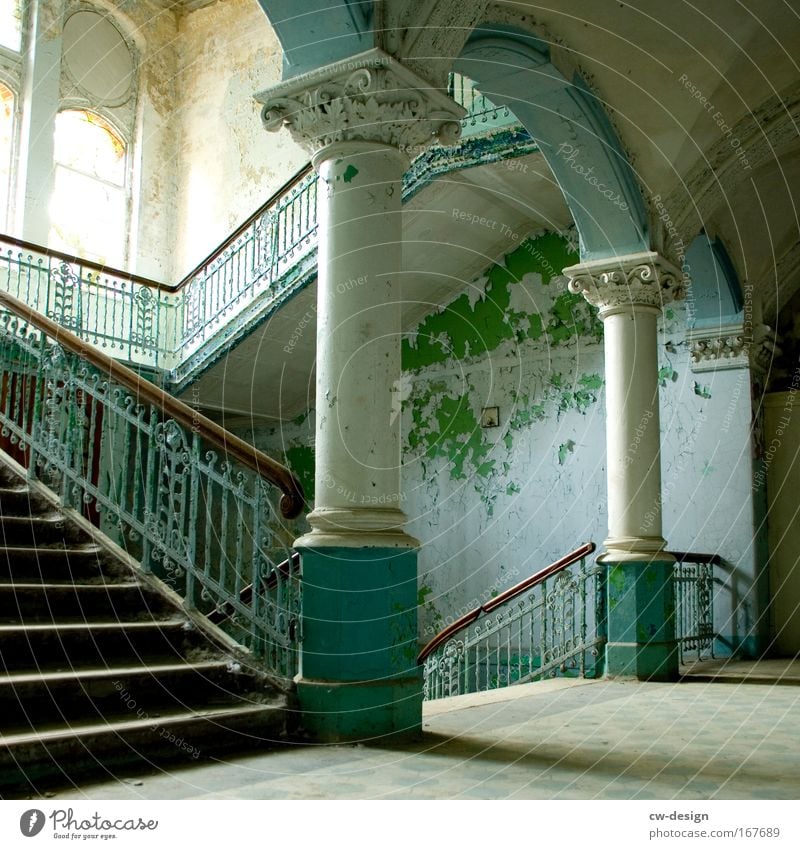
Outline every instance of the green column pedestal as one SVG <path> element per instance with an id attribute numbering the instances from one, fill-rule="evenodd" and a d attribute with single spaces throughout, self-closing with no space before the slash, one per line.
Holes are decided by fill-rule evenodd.
<path id="1" fill-rule="evenodd" d="M 301 549 L 303 580 L 303 606 L 301 671 L 297 681 L 303 728 L 318 742 L 377 740 L 420 733 L 422 710 L 422 675 L 416 663 L 417 643 L 417 555 L 414 549 L 322 547 Z"/>
<path id="2" fill-rule="evenodd" d="M 607 620 L 606 675 L 610 677 L 626 677 L 641 680 L 668 681 L 678 678 L 678 654 L 675 639 L 675 600 L 672 576 L 674 562 L 625 562 L 607 564 Z"/>

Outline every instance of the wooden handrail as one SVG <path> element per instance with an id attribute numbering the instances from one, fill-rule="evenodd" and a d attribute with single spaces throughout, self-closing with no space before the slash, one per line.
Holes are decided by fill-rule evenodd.
<path id="1" fill-rule="evenodd" d="M 495 597 L 485 604 L 476 608 L 453 622 L 431 639 L 418 655 L 417 663 L 421 664 L 434 651 L 456 633 L 474 622 L 484 613 L 488 613 L 544 581 L 550 577 L 566 568 L 573 563 L 584 558 L 596 550 L 596 543 L 588 542 L 541 570 L 537 572 Z"/>
<path id="2" fill-rule="evenodd" d="M 161 282 L 75 256 L 44 246 L 4 234 L 0 234 L 0 240 L 16 246 L 22 249 L 95 270 L 99 273 L 121 278 L 143 286 L 171 293 L 178 292 L 189 283 L 191 279 L 235 241 L 245 230 L 284 194 L 290 190 L 311 172 L 312 166 L 310 162 L 299 170 L 277 190 L 218 246 L 177 283 L 171 284 Z"/>
<path id="3" fill-rule="evenodd" d="M 299 480 L 284 466 L 158 387 L 142 378 L 130 369 L 86 344 L 78 337 L 6 292 L 0 290 L 0 304 L 54 339 L 63 347 L 79 356 L 128 389 L 138 403 L 145 402 L 156 406 L 169 416 L 243 464 L 257 472 L 261 477 L 278 487 L 283 492 L 280 502 L 281 514 L 289 520 L 301 514 L 304 504 L 304 494 Z"/>
<path id="4" fill-rule="evenodd" d="M 85 259 L 67 254 L 63 252 L 4 234 L 0 234 L 0 241 L 8 243 L 33 253 L 37 253 L 73 264 L 78 264 L 86 268 L 92 269 L 100 273 L 124 279 L 148 287 L 170 292 L 176 291 L 177 287 L 173 285 L 161 283 L 157 281 Z"/>
<path id="5" fill-rule="evenodd" d="M 266 590 L 273 590 L 277 585 L 277 572 L 281 573 L 285 578 L 290 578 L 293 573 L 298 573 L 300 566 L 300 554 L 294 550 L 287 559 L 278 564 L 263 583 Z M 217 625 L 227 620 L 234 612 L 234 607 L 230 601 L 218 606 L 207 615 L 208 620 Z M 239 592 L 239 601 L 245 604 L 249 604 L 253 596 L 253 584 L 249 584 Z"/>
<path id="6" fill-rule="evenodd" d="M 723 558 L 718 554 L 706 554 L 693 552 L 669 551 L 667 553 L 673 556 L 676 561 L 687 563 L 699 564 L 708 563 L 712 565 L 723 565 Z"/>
<path id="7" fill-rule="evenodd" d="M 233 243 L 245 230 L 284 194 L 288 192 L 312 171 L 312 164 L 309 162 L 298 171 L 227 237 L 224 241 L 199 263 L 175 285 L 175 290 L 181 289 L 197 274 L 217 256 Z"/>

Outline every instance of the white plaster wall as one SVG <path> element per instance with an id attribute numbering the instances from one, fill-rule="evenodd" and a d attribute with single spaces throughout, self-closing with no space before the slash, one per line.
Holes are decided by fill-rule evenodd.
<path id="1" fill-rule="evenodd" d="M 254 0 L 224 0 L 181 17 L 177 40 L 176 111 L 174 117 L 179 137 L 170 162 L 179 188 L 173 213 L 175 222 L 173 277 L 178 280 L 211 251 L 309 159 L 286 133 L 268 134 L 261 125 L 258 106 L 252 95 L 281 80 L 281 48 L 263 12 Z"/>
<path id="2" fill-rule="evenodd" d="M 552 374 L 561 374 L 576 388 L 583 375 L 604 374 L 602 342 L 576 338 L 549 348 L 543 341 L 507 344 L 487 355 L 424 368 L 411 376 L 411 397 L 423 395 L 436 385 L 435 399 L 466 397 L 476 419 L 485 406 L 500 406 L 501 426 L 484 432 L 493 442 L 494 474 L 482 477 L 467 461 L 463 480 L 453 479 L 453 459 L 420 457 L 420 451 L 405 451 L 403 475 L 410 532 L 420 540 L 421 638 L 426 641 L 440 626 L 590 539 L 601 549 L 606 534 L 605 413 L 602 392 L 582 412 L 574 408 L 559 412 L 557 401 L 544 401 L 544 416 L 513 432 L 510 446 L 503 440 L 524 396 L 529 394 L 528 407 L 543 398 Z M 664 535 L 669 549 L 719 553 L 729 564 L 716 571 L 715 625 L 725 644 L 733 634 L 742 637 L 765 623 L 763 587 L 759 582 L 756 507 L 757 496 L 752 487 L 750 374 L 746 368 L 694 375 L 685 341 L 685 310 L 679 305 L 669 310 L 659 333 L 662 372 L 661 407 Z M 523 280 L 539 310 L 544 310 L 550 291 L 531 274 Z M 415 429 L 412 399 L 404 412 L 404 441 Z M 571 442 L 574 447 L 559 457 L 559 447 Z"/>

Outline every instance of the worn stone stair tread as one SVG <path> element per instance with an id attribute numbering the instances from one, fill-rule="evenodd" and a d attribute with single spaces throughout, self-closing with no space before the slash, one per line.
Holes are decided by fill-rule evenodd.
<path id="1" fill-rule="evenodd" d="M 51 581 L 33 582 L 10 582 L 0 580 L 0 591 L 9 589 L 20 590 L 51 590 L 60 592 L 72 587 L 77 591 L 107 591 L 111 589 L 134 589 L 138 588 L 145 589 L 144 585 L 135 581 L 121 582 L 108 581 L 104 583 L 78 582 L 70 582 L 69 584 L 55 583 Z"/>
<path id="2" fill-rule="evenodd" d="M 79 632 L 84 631 L 114 631 L 134 629 L 139 630 L 185 627 L 189 620 L 181 619 L 149 619 L 144 621 L 138 620 L 123 620 L 108 622 L 54 623 L 0 625 L 0 636 L 22 632 L 39 633 L 57 631 Z"/>
<path id="3" fill-rule="evenodd" d="M 225 659 L 216 661 L 199 661 L 182 663 L 162 664 L 146 663 L 134 666 L 118 666 L 95 668 L 90 667 L 82 669 L 78 668 L 67 671 L 14 673 L 0 676 L 0 687 L 42 682 L 43 684 L 71 681 L 77 682 L 102 679 L 108 677 L 120 677 L 150 674 L 154 677 L 165 674 L 190 670 L 198 672 L 215 671 L 227 668 L 229 664 Z"/>
<path id="4" fill-rule="evenodd" d="M 283 703 L 237 704 L 200 710 L 185 710 L 170 714 L 151 715 L 144 719 L 129 720 L 119 719 L 85 725 L 76 724 L 7 735 L 0 734 L 0 749 L 35 744 L 53 743 L 63 741 L 71 742 L 78 739 L 96 736 L 119 736 L 125 733 L 150 730 L 155 725 L 166 728 L 185 725 L 211 723 L 217 725 L 220 720 L 254 718 L 258 716 L 282 711 L 285 707 Z"/>
<path id="5" fill-rule="evenodd" d="M 102 548 L 93 544 L 74 541 L 67 544 L 62 541 L 45 544 L 27 545 L 21 543 L 5 544 L 0 544 L 0 557 L 4 554 L 8 556 L 15 554 L 28 556 L 32 553 L 38 554 L 43 552 L 47 554 L 54 552 L 78 555 L 95 554 L 99 555 L 103 553 Z"/>

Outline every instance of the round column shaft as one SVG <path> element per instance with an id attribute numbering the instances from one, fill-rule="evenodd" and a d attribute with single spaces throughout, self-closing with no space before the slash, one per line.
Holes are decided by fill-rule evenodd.
<path id="1" fill-rule="evenodd" d="M 605 542 L 608 558 L 616 561 L 648 559 L 663 549 L 665 542 L 662 536 L 661 508 L 660 432 L 658 399 L 657 326 L 658 310 L 650 306 L 633 305 L 610 310 L 601 315 L 604 321 L 607 428 L 608 537 Z"/>
<path id="2" fill-rule="evenodd" d="M 608 539 L 601 559 L 606 565 L 605 669 L 607 676 L 634 677 L 644 680 L 672 680 L 678 673 L 678 654 L 675 640 L 673 558 L 666 550 L 661 528 L 660 426 L 659 422 L 657 318 L 664 303 L 682 294 L 679 272 L 657 255 L 649 252 L 582 264 L 565 270 L 573 292 L 580 292 L 597 307 L 604 324 L 606 397 Z"/>
<path id="3" fill-rule="evenodd" d="M 408 159 L 395 148 L 378 143 L 357 141 L 332 144 L 314 159 L 320 175 L 319 200 L 319 254 L 317 328 L 317 363 L 316 504 L 309 520 L 314 530 L 301 544 L 328 545 L 379 545 L 412 546 L 416 542 L 402 532 L 405 516 L 400 509 L 400 424 L 398 386 L 400 372 L 401 306 L 399 291 L 402 243 L 401 181 Z"/>

